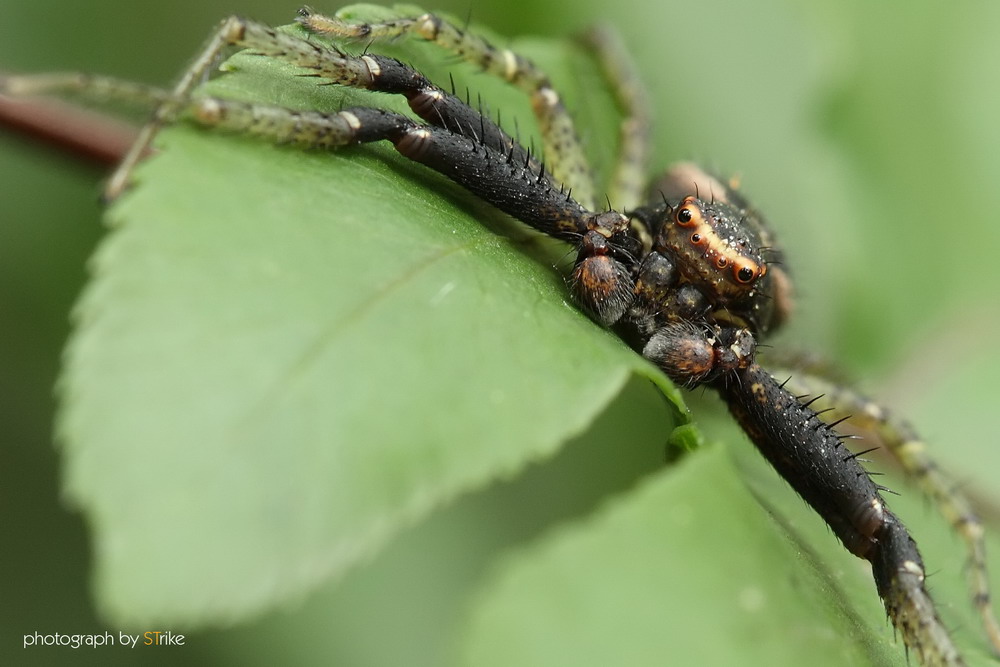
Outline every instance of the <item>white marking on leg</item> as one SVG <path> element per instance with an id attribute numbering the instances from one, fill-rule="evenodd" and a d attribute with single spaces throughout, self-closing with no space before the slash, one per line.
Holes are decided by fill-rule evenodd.
<path id="1" fill-rule="evenodd" d="M 367 55 L 360 58 L 364 61 L 368 68 L 370 73 L 374 77 L 381 75 L 382 71 L 380 66 L 377 61 L 373 58 Z"/>
<path id="2" fill-rule="evenodd" d="M 223 116 L 223 109 L 218 100 L 210 98 L 199 100 L 195 111 L 195 115 L 198 121 L 207 125 L 214 125 L 219 123 Z"/>
<path id="3" fill-rule="evenodd" d="M 538 93 L 543 102 L 550 108 L 554 108 L 560 104 L 560 100 L 558 95 L 552 88 L 546 87 L 540 89 Z"/>
<path id="4" fill-rule="evenodd" d="M 513 81 L 518 71 L 517 55 L 508 49 L 501 50 L 501 55 L 504 62 L 504 78 L 509 81 Z"/>
<path id="5" fill-rule="evenodd" d="M 356 115 L 348 111 L 341 111 L 338 115 L 344 119 L 347 123 L 351 130 L 356 131 L 361 128 L 361 123 Z"/>

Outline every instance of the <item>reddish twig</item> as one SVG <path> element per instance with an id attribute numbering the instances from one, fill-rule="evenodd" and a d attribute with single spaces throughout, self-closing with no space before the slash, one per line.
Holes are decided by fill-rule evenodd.
<path id="1" fill-rule="evenodd" d="M 53 148 L 64 154 L 103 168 L 112 167 L 120 161 L 134 140 L 138 130 L 135 126 L 111 116 L 50 99 L 17 99 L 0 95 L 0 127 Z"/>

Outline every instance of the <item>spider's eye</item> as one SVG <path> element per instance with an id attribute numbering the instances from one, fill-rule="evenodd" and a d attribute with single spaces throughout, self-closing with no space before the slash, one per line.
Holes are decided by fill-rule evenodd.
<path id="1" fill-rule="evenodd" d="M 683 225 L 689 223 L 693 219 L 693 215 L 691 209 L 687 207 L 679 209 L 676 215 L 676 219 L 678 223 Z"/>
<path id="2" fill-rule="evenodd" d="M 751 268 L 747 266 L 743 266 L 737 270 L 736 275 L 737 281 L 744 284 L 750 283 L 755 277 L 755 272 Z"/>
<path id="3" fill-rule="evenodd" d="M 702 240 L 702 236 L 698 233 L 695 233 L 691 234 L 690 239 L 691 243 L 695 244 L 699 244 Z"/>
<path id="4" fill-rule="evenodd" d="M 716 260 L 716 264 L 719 269 L 723 269 L 724 268 L 728 265 L 728 261 L 726 257 L 720 257 Z"/>

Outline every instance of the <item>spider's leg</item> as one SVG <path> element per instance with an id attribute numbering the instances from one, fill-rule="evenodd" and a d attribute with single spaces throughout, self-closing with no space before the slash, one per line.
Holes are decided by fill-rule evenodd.
<path id="1" fill-rule="evenodd" d="M 781 385 L 754 361 L 721 377 L 714 385 L 746 433 L 780 474 L 824 519 L 849 551 L 870 561 L 877 587 L 889 617 L 902 636 L 908 648 L 926 665 L 964 665 L 924 586 L 925 570 L 915 543 L 902 523 L 886 506 L 878 488 L 832 427 L 821 420 L 811 406 L 800 403 L 787 387 Z"/>
<path id="2" fill-rule="evenodd" d="M 366 107 L 351 108 L 328 114 L 212 98 L 201 98 L 193 102 L 190 111 L 195 121 L 205 126 L 263 137 L 279 143 L 295 143 L 308 147 L 334 148 L 353 144 L 389 140 L 403 156 L 432 168 L 499 209 L 519 219 L 547 235 L 580 245 L 581 237 L 593 232 L 605 237 L 618 232 L 628 224 L 627 218 L 617 213 L 592 213 L 554 186 L 544 173 L 535 170 L 532 164 L 513 159 L 509 152 L 498 151 L 479 141 L 440 127 L 424 125 L 394 112 Z"/>
<path id="3" fill-rule="evenodd" d="M 593 209 L 595 204 L 593 178 L 572 120 L 559 95 L 554 89 L 547 75 L 530 61 L 508 49 L 495 47 L 486 40 L 454 25 L 442 18 L 430 13 L 378 23 L 363 23 L 319 14 L 303 7 L 298 20 L 308 31 L 336 39 L 373 41 L 397 38 L 407 35 L 416 35 L 439 46 L 505 80 L 528 94 L 540 128 L 547 164 L 555 179 L 571 190 L 578 201 L 585 207 Z"/>
<path id="4" fill-rule="evenodd" d="M 160 128 L 176 119 L 181 112 L 188 107 L 194 90 L 199 83 L 208 76 L 213 66 L 228 48 L 237 47 L 250 49 L 262 55 L 271 56 L 310 70 L 318 76 L 338 84 L 365 88 L 372 82 L 372 69 L 367 58 L 346 57 L 335 50 L 314 44 L 303 38 L 276 30 L 263 24 L 231 15 L 213 33 L 206 44 L 166 97 L 156 108 L 152 118 L 141 130 L 135 142 L 107 184 L 104 194 L 110 199 L 116 198 L 127 187 L 131 173 L 148 148 Z"/>
<path id="5" fill-rule="evenodd" d="M 430 124 L 437 125 L 486 144 L 495 150 L 510 153 L 511 159 L 527 163 L 536 172 L 543 170 L 540 163 L 492 121 L 454 96 L 444 91 L 411 68 L 393 59 L 375 55 L 356 57 L 325 48 L 318 52 L 311 47 L 304 54 L 287 48 L 288 41 L 297 39 L 281 33 L 271 34 L 257 25 L 249 25 L 257 51 L 307 67 L 320 77 L 332 82 L 383 92 L 406 95 L 413 111 Z M 47 73 L 0 77 L 0 94 L 16 97 L 48 96 L 71 97 L 102 105 L 123 104 L 143 109 L 154 109 L 172 100 L 171 93 L 162 89 L 118 79 L 84 73 Z M 164 113 L 162 122 L 169 120 Z"/>
<path id="6" fill-rule="evenodd" d="M 747 330 L 728 327 L 707 327 L 683 321 L 666 324 L 651 337 L 642 353 L 676 381 L 689 385 L 706 384 L 716 389 L 746 433 L 773 467 L 822 517 L 850 552 L 871 562 L 874 579 L 890 620 L 902 635 L 907 647 L 919 656 L 921 664 L 954 667 L 965 664 L 940 619 L 924 585 L 925 571 L 917 546 L 900 520 L 888 509 L 876 485 L 830 424 L 823 422 L 809 403 L 803 404 L 755 361 L 756 341 Z"/>
<path id="7" fill-rule="evenodd" d="M 213 65 L 227 47 L 239 44 L 246 35 L 248 23 L 236 16 L 231 16 L 223 21 L 218 29 L 214 32 L 201 52 L 179 79 L 165 100 L 157 106 L 152 118 L 141 130 L 135 142 L 109 180 L 105 188 L 105 197 L 109 199 L 117 198 L 126 188 L 135 167 L 148 150 L 155 136 L 164 125 L 174 120 L 178 114 L 187 104 L 195 87 L 209 72 Z"/>
<path id="8" fill-rule="evenodd" d="M 876 402 L 838 383 L 814 374 L 792 371 L 786 386 L 793 394 L 824 395 L 811 406 L 819 410 L 830 410 L 823 415 L 824 420 L 831 421 L 850 417 L 850 425 L 863 432 L 872 434 L 895 459 L 904 472 L 914 480 L 924 494 L 932 499 L 939 511 L 966 544 L 968 555 L 967 567 L 971 596 L 994 652 L 1000 656 L 1000 626 L 992 608 L 983 527 L 971 503 L 928 454 L 926 445 L 910 425 Z"/>
<path id="9" fill-rule="evenodd" d="M 43 96 L 52 95 L 62 97 L 67 96 L 78 97 L 83 101 L 102 105 L 107 104 L 122 104 L 144 110 L 154 108 L 165 101 L 170 95 L 166 90 L 144 84 L 103 76 L 77 72 L 50 73 L 0 76 L 0 94 L 16 97 Z"/>
<path id="10" fill-rule="evenodd" d="M 541 164 L 495 124 L 478 112 L 430 82 L 416 71 L 394 59 L 376 55 L 352 56 L 331 47 L 319 45 L 301 37 L 277 30 L 260 23 L 234 16 L 225 20 L 172 90 L 168 92 L 106 78 L 80 74 L 44 75 L 4 79 L 1 90 L 16 94 L 79 93 L 99 101 L 137 101 L 156 104 L 154 117 L 141 131 L 135 143 L 109 181 L 106 192 L 109 198 L 115 198 L 127 186 L 130 174 L 162 126 L 174 120 L 190 101 L 195 88 L 209 73 L 224 51 L 231 47 L 246 48 L 257 54 L 278 59 L 309 70 L 310 74 L 332 83 L 406 96 L 415 113 L 431 124 L 438 125 L 510 154 L 512 159 L 526 162 L 536 171 L 541 171 Z"/>
<path id="11" fill-rule="evenodd" d="M 581 36 L 585 44 L 592 50 L 606 80 L 615 96 L 616 102 L 623 116 L 619 130 L 619 149 L 608 192 L 609 199 L 616 206 L 628 211 L 635 209 L 645 201 L 649 168 L 651 120 L 647 95 L 632 61 L 616 32 L 604 26 L 596 26 Z"/>
<path id="12" fill-rule="evenodd" d="M 161 127 L 192 111 L 195 119 L 205 125 L 266 136 L 273 140 L 331 147 L 368 141 L 391 140 L 402 155 L 431 167 L 498 208 L 546 234 L 572 243 L 578 252 L 572 280 L 576 301 L 600 322 L 609 326 L 624 315 L 632 299 L 632 274 L 640 248 L 624 215 L 614 211 L 595 213 L 561 185 L 533 157 L 490 120 L 397 60 L 375 55 L 356 56 L 256 22 L 234 16 L 225 20 L 157 109 L 109 181 L 105 194 L 113 199 L 127 187 L 131 173 Z M 227 48 L 239 47 L 307 69 L 310 74 L 336 84 L 402 95 L 429 125 L 421 125 L 395 115 L 390 123 L 370 109 L 360 109 L 353 115 L 326 115 L 212 99 L 194 100 L 193 91 Z M 356 122 L 361 125 L 344 130 L 343 123 Z"/>

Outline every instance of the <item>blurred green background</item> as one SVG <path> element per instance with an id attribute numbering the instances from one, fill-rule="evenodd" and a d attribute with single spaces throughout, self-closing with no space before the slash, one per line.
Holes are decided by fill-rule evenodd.
<path id="1" fill-rule="evenodd" d="M 909 3 L 803 3 L 790 0 L 608 3 L 580 0 L 569 11 L 563 2 L 436 3 L 434 8 L 471 16 L 502 34 L 564 35 L 600 20 L 614 24 L 628 43 L 656 104 L 656 167 L 690 157 L 744 177 L 744 188 L 772 220 L 789 255 L 800 298 L 796 321 L 780 339 L 786 347 L 820 351 L 908 415 L 932 442 L 947 442 L 937 453 L 968 487 L 996 497 L 1000 457 L 992 436 L 1000 357 L 997 352 L 1000 226 L 993 223 L 1000 205 L 1000 80 L 1000 6 L 984 1 L 945 6 L 925 0 Z M 0 658 L 13 657 L 13 663 L 128 660 L 124 652 L 21 651 L 20 637 L 29 631 L 91 632 L 105 629 L 88 600 L 88 545 L 84 522 L 59 504 L 58 455 L 52 443 L 53 388 L 72 305 L 85 278 L 85 262 L 102 234 L 97 198 L 102 174 L 0 133 L 0 432 L 3 457 L 3 613 Z M 236 5 L 202 1 L 143 5 L 121 1 L 49 2 L 44 7 L 8 0 L 0 4 L 0 68 L 16 71 L 85 69 L 161 84 L 179 72 L 220 17 L 234 11 L 272 23 L 288 23 L 298 5 L 246 0 Z M 296 617 L 281 612 L 250 627 L 199 636 L 183 652 L 184 661 L 210 663 L 275 658 L 263 649 L 291 628 L 323 644 L 323 655 L 302 643 L 292 661 L 338 656 L 342 664 L 386 664 L 377 647 L 353 646 L 349 625 L 334 636 L 320 625 L 310 635 L 307 608 Z M 438 654 L 432 632 L 413 619 L 410 646 L 426 645 L 425 661 Z M 400 582 L 384 578 L 375 584 L 390 590 Z M 386 611 L 351 609 L 357 618 Z M 276 644 L 276 655 L 286 655 L 290 645 Z"/>

